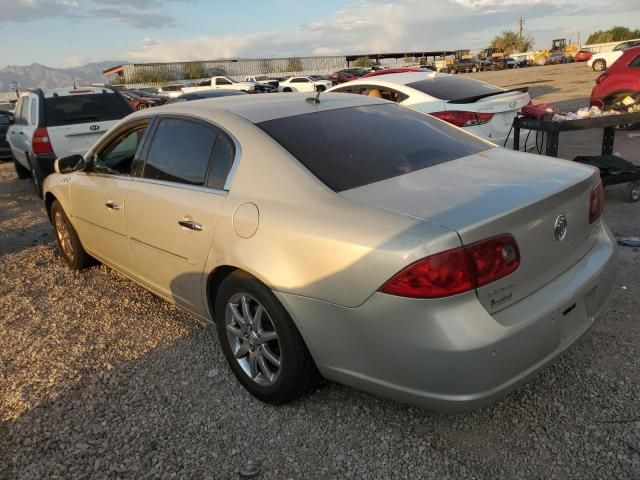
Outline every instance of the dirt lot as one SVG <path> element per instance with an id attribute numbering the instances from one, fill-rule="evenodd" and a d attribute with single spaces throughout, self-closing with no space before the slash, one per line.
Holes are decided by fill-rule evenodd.
<path id="1" fill-rule="evenodd" d="M 238 470 L 251 458 L 259 463 L 263 479 L 360 478 L 475 478 L 640 479 L 640 282 L 638 249 L 620 248 L 619 272 L 612 299 L 602 318 L 574 347 L 538 377 L 492 406 L 469 414 L 445 415 L 409 407 L 332 384 L 322 385 L 315 394 L 293 404 L 277 408 L 261 404 L 243 390 L 227 368 L 213 329 L 156 297 L 102 265 L 76 274 L 66 269 L 56 249 L 51 228 L 28 180 L 17 180 L 11 164 L 0 165 L 0 478 L 238 478 Z M 478 78 L 505 86 L 531 85 L 536 101 L 561 101 L 563 107 L 586 105 L 595 74 L 583 64 L 473 74 Z M 616 233 L 640 236 L 640 204 L 624 204 L 620 187 L 606 191 L 606 220 Z M 571 158 L 580 153 L 597 153 L 600 132 L 561 136 L 561 157 Z M 640 164 L 640 138 L 621 131 L 616 136 L 616 151 Z"/>

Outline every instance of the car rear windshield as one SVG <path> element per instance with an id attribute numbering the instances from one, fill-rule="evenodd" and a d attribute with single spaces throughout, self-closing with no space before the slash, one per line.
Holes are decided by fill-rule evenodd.
<path id="1" fill-rule="evenodd" d="M 120 119 L 132 112 L 126 103 L 116 93 L 100 93 L 98 94 L 76 94 L 64 96 L 51 97 L 45 99 L 45 113 L 47 126 L 52 127 L 65 125 L 116 120 Z"/>
<path id="2" fill-rule="evenodd" d="M 393 104 L 385 104 L 331 110 L 276 119 L 258 123 L 259 127 L 274 139 L 295 157 L 321 181 L 336 192 L 347 190 L 409 173 L 489 149 L 491 145 L 430 116 Z"/>
<path id="3" fill-rule="evenodd" d="M 436 98 L 443 100 L 456 100 L 503 91 L 501 88 L 482 82 L 458 76 L 442 76 L 436 75 L 436 76 L 407 84 L 410 87 Z"/>

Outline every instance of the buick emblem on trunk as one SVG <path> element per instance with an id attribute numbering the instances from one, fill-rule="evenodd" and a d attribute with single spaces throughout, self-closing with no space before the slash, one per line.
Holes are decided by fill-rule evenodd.
<path id="1" fill-rule="evenodd" d="M 565 216 L 561 214 L 556 217 L 554 228 L 554 234 L 556 241 L 560 242 L 563 241 L 566 236 L 567 232 L 567 226 L 568 228 L 567 220 Z"/>
<path id="2" fill-rule="evenodd" d="M 100 129 L 100 126 L 98 125 L 91 125 L 89 130 L 96 131 Z"/>

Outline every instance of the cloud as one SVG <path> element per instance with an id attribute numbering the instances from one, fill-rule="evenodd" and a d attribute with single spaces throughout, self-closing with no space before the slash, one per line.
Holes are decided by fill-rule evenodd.
<path id="1" fill-rule="evenodd" d="M 77 20 L 103 19 L 113 24 L 131 28 L 143 29 L 168 27 L 174 25 L 174 19 L 157 11 L 169 0 L 19 0 L 2 1 L 2 11 L 0 15 L 0 23 L 7 22 L 29 22 L 54 17 L 67 18 Z M 171 0 L 188 2 L 189 0 Z"/>
<path id="2" fill-rule="evenodd" d="M 156 39 L 149 37 L 145 37 L 143 40 L 143 45 L 146 47 L 150 47 L 154 46 L 159 45 L 159 43 Z"/>

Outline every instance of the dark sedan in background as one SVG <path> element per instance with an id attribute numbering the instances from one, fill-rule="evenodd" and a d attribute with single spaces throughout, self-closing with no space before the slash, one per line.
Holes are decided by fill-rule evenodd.
<path id="1" fill-rule="evenodd" d="M 6 135 L 9 127 L 13 122 L 14 118 L 13 113 L 5 110 L 0 110 L 0 160 L 8 160 L 12 158 L 12 152 L 9 143 L 7 142 Z"/>

